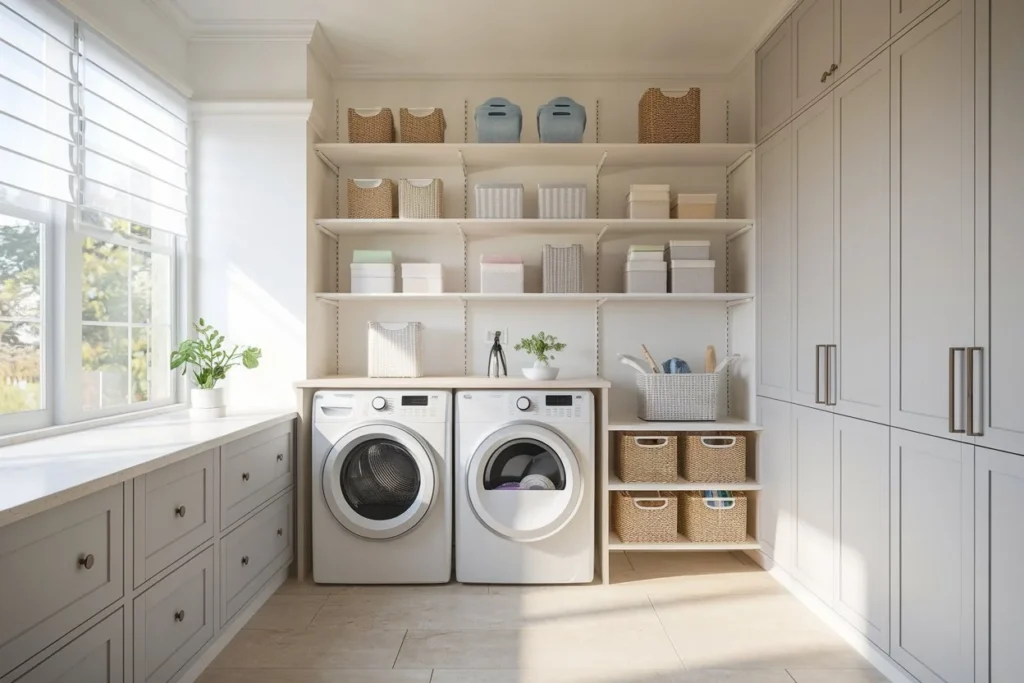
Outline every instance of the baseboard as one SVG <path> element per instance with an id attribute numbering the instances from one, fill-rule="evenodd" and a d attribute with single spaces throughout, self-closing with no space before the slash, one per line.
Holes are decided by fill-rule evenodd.
<path id="1" fill-rule="evenodd" d="M 829 626 L 834 631 L 863 656 L 882 674 L 895 683 L 919 683 L 919 681 L 896 663 L 865 636 L 854 628 L 833 610 L 812 593 L 781 567 L 775 564 L 772 559 L 759 550 L 744 551 L 748 557 L 768 572 L 770 576 L 783 586 Z"/>
<path id="2" fill-rule="evenodd" d="M 216 637 L 184 670 L 175 683 L 194 683 L 220 653 L 286 580 L 290 568 L 290 564 L 276 572 L 250 601 Z"/>

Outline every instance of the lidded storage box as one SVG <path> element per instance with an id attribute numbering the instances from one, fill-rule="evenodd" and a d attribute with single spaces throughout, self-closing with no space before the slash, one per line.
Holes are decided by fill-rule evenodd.
<path id="1" fill-rule="evenodd" d="M 584 107 L 567 97 L 558 97 L 538 108 L 537 119 L 539 136 L 542 143 L 581 143 L 586 125 L 586 111 Z"/>
<path id="2" fill-rule="evenodd" d="M 645 260 L 628 260 L 625 265 L 625 293 L 662 294 L 667 293 L 667 263 L 663 261 Z"/>
<path id="3" fill-rule="evenodd" d="M 538 214 L 541 219 L 586 219 L 587 186 L 582 184 L 538 184 Z"/>
<path id="4" fill-rule="evenodd" d="M 480 293 L 504 293 L 515 294 L 524 292 L 524 265 L 520 257 L 492 256 L 481 256 L 481 262 Z"/>
<path id="5" fill-rule="evenodd" d="M 441 219 L 443 203 L 443 181 L 438 178 L 433 179 L 399 179 L 399 217 L 415 219 Z"/>
<path id="6" fill-rule="evenodd" d="M 644 94 L 639 103 L 639 117 L 638 142 L 643 143 L 700 143 L 700 88 L 691 88 L 685 91 L 666 93 L 657 88 L 649 88 Z"/>
<path id="7" fill-rule="evenodd" d="M 400 141 L 404 143 L 444 143 L 446 125 L 442 108 L 400 108 Z"/>
<path id="8" fill-rule="evenodd" d="M 669 219 L 669 185 L 656 185 L 631 185 L 627 197 L 628 215 L 629 219 Z"/>
<path id="9" fill-rule="evenodd" d="M 425 294 L 443 293 L 443 271 L 441 263 L 404 263 L 401 265 L 403 293 Z"/>
<path id="10" fill-rule="evenodd" d="M 684 437 L 683 477 L 689 481 L 704 483 L 744 483 L 746 479 L 746 436 L 731 434 L 713 435 L 697 435 L 689 434 Z"/>
<path id="11" fill-rule="evenodd" d="M 475 120 L 477 131 L 477 141 L 483 143 L 519 143 L 522 129 L 522 112 L 520 107 L 501 97 L 496 97 L 488 100 L 475 109 Z"/>
<path id="12" fill-rule="evenodd" d="M 369 322 L 368 327 L 368 377 L 388 377 L 413 378 L 423 376 L 422 363 L 421 324 L 417 322 L 393 323 Z"/>
<path id="13" fill-rule="evenodd" d="M 697 543 L 741 543 L 747 541 L 747 500 L 745 492 L 684 491 L 680 493 L 680 503 L 681 529 L 683 534 L 689 541 Z"/>
<path id="14" fill-rule="evenodd" d="M 710 260 L 710 241 L 706 240 L 671 240 L 665 248 L 665 257 L 667 261 L 684 260 Z"/>
<path id="15" fill-rule="evenodd" d="M 627 543 L 669 543 L 677 541 L 678 501 L 672 492 L 659 492 L 642 493 L 622 491 L 613 491 L 613 527 L 621 541 Z"/>
<path id="16" fill-rule="evenodd" d="M 348 218 L 363 219 L 385 219 L 394 218 L 394 208 L 395 202 L 393 182 L 389 179 L 348 179 L 347 185 L 348 203 Z"/>
<path id="17" fill-rule="evenodd" d="M 714 283 L 715 261 L 711 260 L 671 260 L 671 289 L 672 293 L 707 294 L 714 293 Z"/>
<path id="18" fill-rule="evenodd" d="M 623 483 L 676 483 L 678 473 L 677 436 L 670 434 L 648 433 L 630 433 L 620 432 L 617 437 L 618 445 L 618 457 L 616 465 L 616 474 Z"/>
<path id="19" fill-rule="evenodd" d="M 351 264 L 351 294 L 394 294 L 395 274 L 394 264 L 390 263 L 361 263 L 357 262 Z"/>
<path id="20" fill-rule="evenodd" d="M 671 205 L 671 217 L 681 219 L 716 219 L 717 194 L 713 193 L 707 194 L 677 194 Z"/>
<path id="21" fill-rule="evenodd" d="M 348 108 L 348 131 L 350 143 L 391 143 L 395 141 L 395 132 L 393 115 L 390 108 Z"/>
<path id="22" fill-rule="evenodd" d="M 522 184 L 496 183 L 487 183 L 475 185 L 476 205 L 476 217 L 487 219 L 519 219 L 523 217 L 524 189 Z"/>
<path id="23" fill-rule="evenodd" d="M 543 253 L 543 293 L 582 293 L 583 273 L 583 246 L 579 244 L 572 245 L 545 245 Z"/>

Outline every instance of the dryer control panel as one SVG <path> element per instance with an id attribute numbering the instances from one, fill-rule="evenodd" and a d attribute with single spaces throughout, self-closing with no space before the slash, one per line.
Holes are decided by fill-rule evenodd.
<path id="1" fill-rule="evenodd" d="M 468 391 L 458 392 L 457 408 L 459 420 L 465 422 L 492 422 L 496 420 L 531 420 L 543 422 L 592 422 L 594 418 L 592 393 L 585 390 L 550 392 L 522 391 L 507 390 L 499 392 L 481 391 Z"/>

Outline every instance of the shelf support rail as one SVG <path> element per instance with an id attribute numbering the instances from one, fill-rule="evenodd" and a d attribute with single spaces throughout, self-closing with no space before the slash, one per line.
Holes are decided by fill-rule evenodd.
<path id="1" fill-rule="evenodd" d="M 330 305 L 339 308 L 340 306 L 339 302 L 335 300 L 317 296 L 316 298 L 318 302 Z"/>
<path id="2" fill-rule="evenodd" d="M 329 238 L 337 242 L 339 241 L 339 237 L 319 223 L 315 223 L 319 231 Z"/>
<path id="3" fill-rule="evenodd" d="M 726 169 L 726 176 L 730 175 L 744 163 L 753 155 L 753 151 L 747 151 L 735 161 L 729 165 Z"/>
<path id="4" fill-rule="evenodd" d="M 462 149 L 458 149 L 457 152 L 460 161 L 464 183 L 466 181 L 467 175 L 467 167 L 464 154 Z"/>
<path id="5" fill-rule="evenodd" d="M 599 176 L 607 159 L 608 155 L 607 149 L 603 153 L 601 158 L 598 163 L 596 172 L 598 176 Z"/>
<path id="6" fill-rule="evenodd" d="M 335 176 L 340 176 L 340 172 L 339 167 L 332 162 L 323 152 L 319 150 L 315 150 L 316 156 L 333 172 Z"/>
<path id="7" fill-rule="evenodd" d="M 725 305 L 727 309 L 735 307 L 735 306 L 744 305 L 753 301 L 753 297 L 747 297 L 745 298 L 731 301 L 727 301 Z"/>

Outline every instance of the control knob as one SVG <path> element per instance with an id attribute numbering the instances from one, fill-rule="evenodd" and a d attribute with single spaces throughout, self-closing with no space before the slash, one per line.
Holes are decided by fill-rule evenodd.
<path id="1" fill-rule="evenodd" d="M 371 404 L 372 408 L 377 411 L 383 411 L 387 406 L 386 399 L 380 396 L 372 398 Z"/>
<path id="2" fill-rule="evenodd" d="M 517 409 L 521 411 L 525 411 L 529 410 L 532 404 L 529 398 L 525 396 L 522 396 L 517 399 L 516 404 Z"/>

